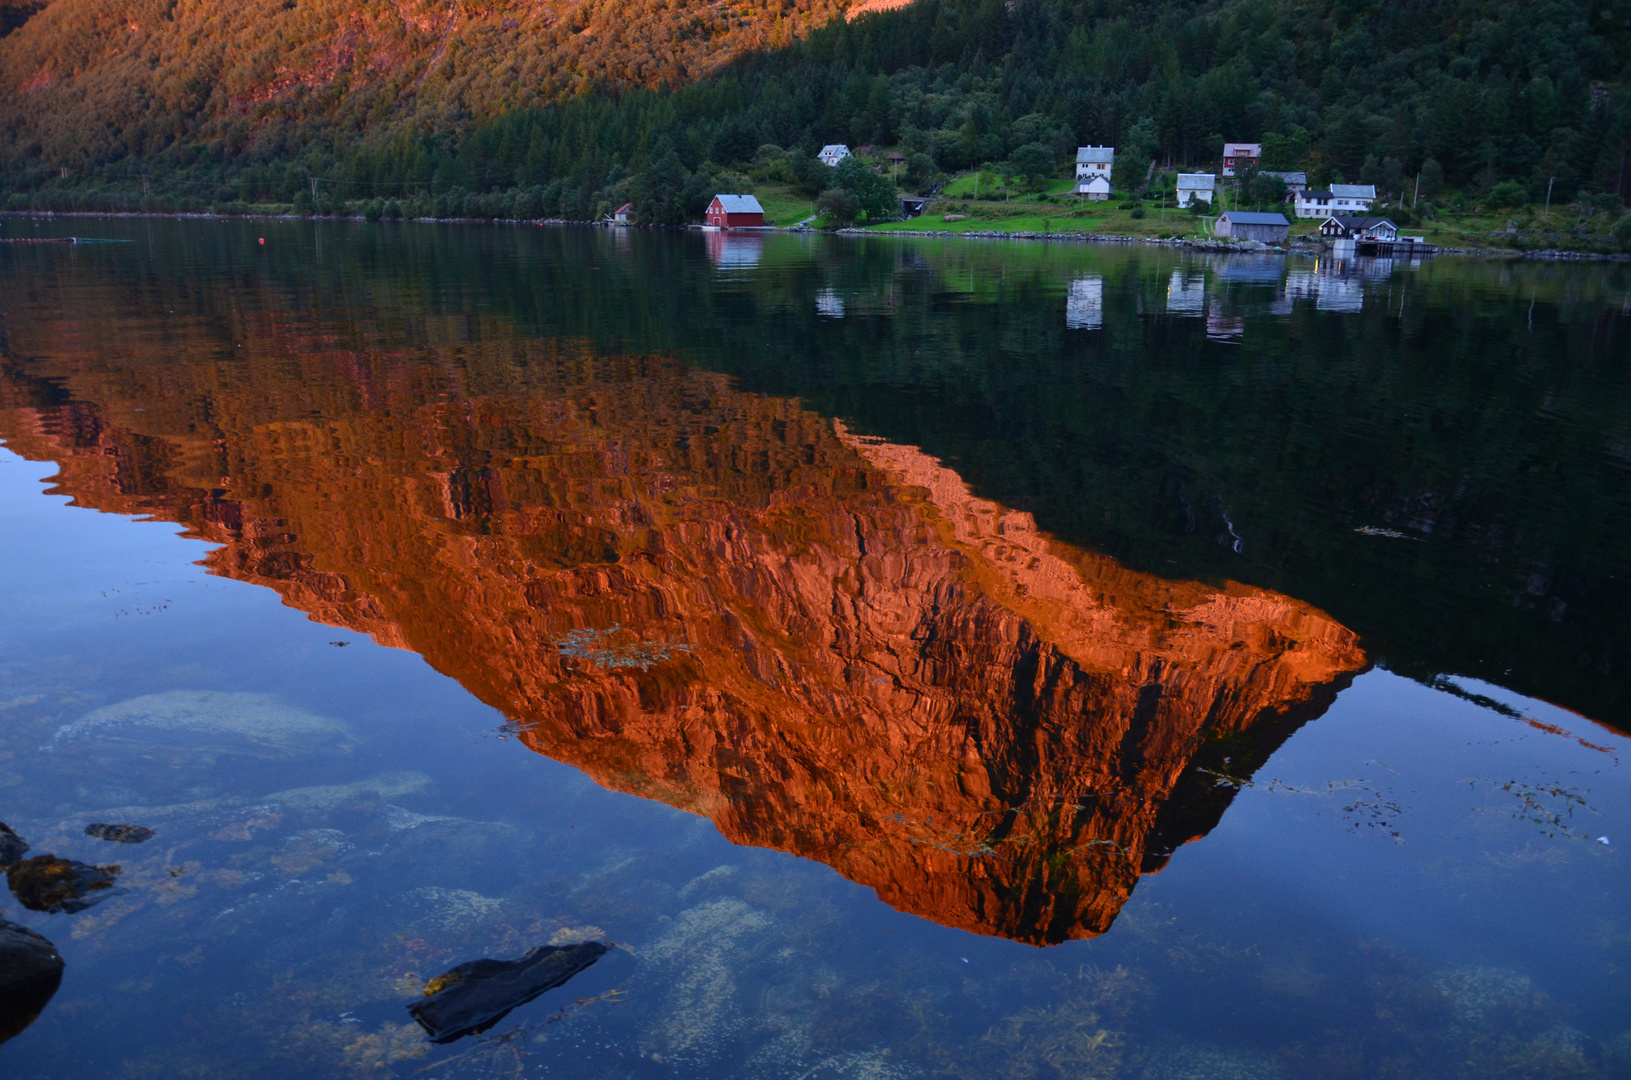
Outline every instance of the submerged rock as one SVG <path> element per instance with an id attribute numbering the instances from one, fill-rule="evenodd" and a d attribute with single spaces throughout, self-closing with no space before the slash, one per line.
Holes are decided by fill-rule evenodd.
<path id="1" fill-rule="evenodd" d="M 54 994 L 60 983 L 64 962 L 51 942 L 36 932 L 0 919 L 0 1044 L 18 1034 L 36 1018 Z"/>
<path id="2" fill-rule="evenodd" d="M 87 737 L 99 743 L 135 737 L 143 733 L 167 733 L 183 735 L 194 743 L 200 737 L 237 739 L 264 752 L 282 753 L 345 737 L 346 729 L 339 722 L 286 705 L 269 695 L 248 692 L 176 691 L 134 698 L 95 710 L 57 730 L 50 745 L 56 746 Z M 225 746 L 212 746 L 216 751 L 231 750 Z"/>
<path id="3" fill-rule="evenodd" d="M 408 1005 L 408 1011 L 434 1042 L 443 1043 L 486 1031 L 515 1008 L 564 983 L 596 961 L 608 948 L 602 943 L 593 941 L 567 946 L 542 946 L 533 949 L 520 959 L 503 961 L 484 958 L 461 964 L 427 983 L 423 999 Z"/>
<path id="4" fill-rule="evenodd" d="M 47 854 L 16 862 L 7 869 L 7 881 L 20 904 L 33 911 L 76 913 L 124 891 L 115 887 L 119 867 L 97 867 Z"/>
<path id="5" fill-rule="evenodd" d="M 19 836 L 8 826 L 4 822 L 0 822 L 0 869 L 21 859 L 31 846 Z"/>
<path id="6" fill-rule="evenodd" d="M 110 824 L 94 823 L 86 826 L 85 831 L 86 835 L 107 841 L 131 844 L 141 843 L 151 838 L 155 833 L 153 829 L 131 824 Z"/>

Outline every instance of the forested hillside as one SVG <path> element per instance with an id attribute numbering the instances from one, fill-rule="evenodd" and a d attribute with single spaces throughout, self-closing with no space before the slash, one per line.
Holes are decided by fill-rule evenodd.
<path id="1" fill-rule="evenodd" d="M 909 154 L 906 183 L 926 187 L 943 173 L 983 162 L 1050 159 L 1063 169 L 1077 143 L 1118 144 L 1118 184 L 1134 184 L 1152 157 L 1168 165 L 1212 165 L 1224 140 L 1262 140 L 1268 168 L 1308 168 L 1316 179 L 1373 182 L 1387 192 L 1484 194 L 1505 183 L 1507 198 L 1624 198 L 1631 186 L 1631 1 L 1444 0 L 1436 4 L 1335 0 L 921 0 L 903 9 L 832 22 L 794 41 L 807 22 L 833 17 L 841 4 L 663 7 L 658 0 L 549 0 L 537 6 L 328 6 L 308 0 L 257 0 L 230 14 L 195 0 L 57 0 L 0 43 L 0 114 L 6 130 L 4 179 L 16 204 L 140 205 L 139 174 L 152 175 L 150 201 L 232 204 L 293 201 L 319 176 L 318 200 L 377 199 L 412 213 L 589 217 L 631 198 L 647 220 L 672 221 L 694 214 L 722 170 L 779 177 L 814 193 L 827 183 L 807 155 L 827 140 L 900 146 Z"/>
<path id="2" fill-rule="evenodd" d="M 135 156 L 187 163 L 201 150 L 217 162 L 275 158 L 314 144 L 342 147 L 364 135 L 402 128 L 427 136 L 455 134 L 506 111 L 569 98 L 599 87 L 682 85 L 700 79 L 740 52 L 782 47 L 842 10 L 845 0 L 433 0 L 54 0 L 2 0 L 0 20 L 17 27 L 0 44 L 0 115 L 12 152 L 52 167 L 83 168 Z"/>

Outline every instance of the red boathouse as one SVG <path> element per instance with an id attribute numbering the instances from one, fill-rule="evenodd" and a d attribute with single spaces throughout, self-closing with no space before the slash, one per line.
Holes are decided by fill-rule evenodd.
<path id="1" fill-rule="evenodd" d="M 764 212 L 754 195 L 716 194 L 706 210 L 706 224 L 715 227 L 764 227 Z"/>

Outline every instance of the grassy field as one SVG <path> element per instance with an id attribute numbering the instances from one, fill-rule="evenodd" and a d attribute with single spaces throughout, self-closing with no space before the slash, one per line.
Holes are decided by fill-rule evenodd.
<path id="1" fill-rule="evenodd" d="M 788 185 L 762 183 L 755 185 L 753 192 L 765 210 L 766 224 L 784 227 L 793 225 L 808 218 L 812 213 L 813 201 L 796 191 Z"/>
<path id="2" fill-rule="evenodd" d="M 1153 238 L 1198 238 L 1210 235 L 1210 220 L 1216 211 L 1201 217 L 1152 201 L 1144 203 L 1145 217 L 1133 218 L 1131 209 L 1121 209 L 1122 197 L 1095 203 L 1078 202 L 1069 194 L 1073 181 L 1056 178 L 1036 193 L 1003 188 L 998 172 L 982 170 L 977 190 L 986 198 L 975 199 L 975 173 L 964 173 L 947 184 L 926 215 L 913 220 L 872 225 L 868 231 L 1023 232 L 1082 233 Z M 1398 220 L 1411 215 L 1393 214 L 1402 232 L 1426 236 L 1429 242 L 1443 247 L 1522 250 L 1555 249 L 1604 252 L 1620 250 L 1608 233 L 1613 220 L 1604 213 L 1588 214 L 1573 206 L 1565 208 L 1470 212 L 1442 209 L 1426 220 Z M 1318 240 L 1319 219 L 1296 219 L 1289 204 L 1282 211 L 1291 223 L 1290 239 Z M 1224 191 L 1218 208 L 1233 204 L 1229 191 Z"/>
<path id="3" fill-rule="evenodd" d="M 955 232 L 1017 232 L 1080 233 L 1148 238 L 1203 237 L 1209 234 L 1207 219 L 1169 208 L 1164 212 L 1157 206 L 1146 206 L 1145 217 L 1137 218 L 1114 201 L 1079 203 L 1072 199 L 1045 202 L 1031 199 L 995 203 L 954 201 L 932 206 L 931 211 L 916 219 L 873 226 L 870 231 L 901 231 L 924 230 Z"/>

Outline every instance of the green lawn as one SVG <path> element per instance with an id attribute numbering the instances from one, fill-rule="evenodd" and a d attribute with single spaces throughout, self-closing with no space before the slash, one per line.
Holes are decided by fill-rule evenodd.
<path id="1" fill-rule="evenodd" d="M 947 223 L 942 214 L 925 214 L 918 218 L 899 222 L 890 222 L 871 227 L 871 231 L 897 231 L 928 230 L 958 232 L 991 231 L 1016 232 L 1086 232 L 1105 231 L 1097 227 L 1103 224 L 1103 218 L 1071 218 L 1022 213 L 1018 215 L 996 219 L 983 219 L 971 217 Z"/>
<path id="2" fill-rule="evenodd" d="M 1021 202 L 977 204 L 962 204 L 970 214 L 962 220 L 946 222 L 947 212 L 931 212 L 910 221 L 885 223 L 873 227 L 868 231 L 881 231 L 1015 232 L 1082 233 L 1150 238 L 1197 237 L 1207 235 L 1205 219 L 1169 209 L 1163 217 L 1158 208 L 1147 208 L 1145 218 L 1134 219 L 1130 210 L 1121 210 L 1114 201 L 1082 204 Z"/>
<path id="3" fill-rule="evenodd" d="M 980 170 L 977 174 L 971 171 L 960 175 L 948 182 L 941 192 L 942 198 L 973 198 L 977 192 L 987 194 L 1004 190 L 1000 174 L 989 170 Z"/>
<path id="4" fill-rule="evenodd" d="M 791 226 L 809 217 L 812 211 L 813 201 L 796 191 L 790 185 L 762 183 L 754 186 L 753 193 L 765 211 L 766 224 L 783 227 Z"/>

